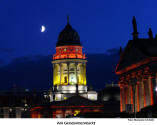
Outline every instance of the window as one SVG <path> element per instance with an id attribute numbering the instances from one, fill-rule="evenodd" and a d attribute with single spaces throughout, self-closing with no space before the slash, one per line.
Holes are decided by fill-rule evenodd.
<path id="1" fill-rule="evenodd" d="M 64 97 L 64 100 L 68 99 L 66 98 L 68 97 Z"/>
<path id="2" fill-rule="evenodd" d="M 74 71 L 74 68 L 70 68 L 70 71 Z"/>
<path id="3" fill-rule="evenodd" d="M 64 82 L 67 83 L 67 76 L 64 77 Z"/>

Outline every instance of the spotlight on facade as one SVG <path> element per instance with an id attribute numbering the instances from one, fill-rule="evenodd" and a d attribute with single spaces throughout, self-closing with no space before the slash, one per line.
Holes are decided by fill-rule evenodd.
<path id="1" fill-rule="evenodd" d="M 155 87 L 155 91 L 157 91 L 157 87 Z"/>
<path id="2" fill-rule="evenodd" d="M 27 107 L 29 105 L 26 104 L 23 106 Z"/>
<path id="3" fill-rule="evenodd" d="M 12 112 L 12 108 L 10 108 L 9 111 Z"/>

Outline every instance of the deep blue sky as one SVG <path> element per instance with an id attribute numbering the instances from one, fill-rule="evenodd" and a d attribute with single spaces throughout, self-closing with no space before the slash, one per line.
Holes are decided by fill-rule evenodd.
<path id="1" fill-rule="evenodd" d="M 9 60 L 20 56 L 43 55 L 49 55 L 54 53 L 55 47 L 59 32 L 63 29 L 67 22 L 65 17 L 70 14 L 70 22 L 74 29 L 76 29 L 78 32 L 86 53 L 105 53 L 107 49 L 114 48 L 119 48 L 119 46 L 124 47 L 129 39 L 132 39 L 131 32 L 132 34 L 132 16 L 136 16 L 138 26 L 138 30 L 141 37 L 147 37 L 147 32 L 149 27 L 152 27 L 152 31 L 157 34 L 157 20 L 156 16 L 157 8 L 157 0 L 144 0 L 0 0 L 0 22 L 1 26 L 0 31 L 0 63 L 3 63 L 4 60 Z M 46 25 L 46 32 L 41 34 L 40 30 L 41 25 Z"/>

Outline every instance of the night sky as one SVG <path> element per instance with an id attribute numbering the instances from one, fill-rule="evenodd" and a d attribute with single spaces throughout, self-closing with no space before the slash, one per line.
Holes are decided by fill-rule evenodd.
<path id="1" fill-rule="evenodd" d="M 66 18 L 68 14 L 70 17 L 70 24 L 76 29 L 79 34 L 86 53 L 104 53 L 107 49 L 114 48 L 118 48 L 121 46 L 125 46 L 128 40 L 132 38 L 131 34 L 132 32 L 132 16 L 136 16 L 138 27 L 139 32 L 141 37 L 147 37 L 147 32 L 149 27 L 152 27 L 153 32 L 157 34 L 157 17 L 156 19 L 157 6 L 156 8 L 157 1 L 145 0 L 108 0 L 48 0 L 0 0 L 0 22 L 1 26 L 0 35 L 0 57 L 1 61 L 7 59 L 9 59 L 21 56 L 40 55 L 46 55 L 53 54 L 55 49 L 55 45 L 58 37 L 59 32 L 63 29 L 67 22 Z M 40 31 L 41 24 L 46 26 L 46 32 L 42 33 Z"/>
<path id="2" fill-rule="evenodd" d="M 157 32 L 157 20 L 156 16 L 157 8 L 157 1 L 153 0 L 88 0 L 0 0 L 0 25 L 1 23 L 0 32 L 0 65 L 2 66 L 7 63 L 18 57 L 43 56 L 48 56 L 54 54 L 55 50 L 55 47 L 59 33 L 63 29 L 67 22 L 67 15 L 71 16 L 70 17 L 70 23 L 75 30 L 79 33 L 81 41 L 84 47 L 84 51 L 89 54 L 94 53 L 106 53 L 107 50 L 114 48 L 118 49 L 120 46 L 125 47 L 129 39 L 132 39 L 131 32 L 132 34 L 132 17 L 136 16 L 138 28 L 139 36 L 142 37 L 148 37 L 147 33 L 150 26 L 154 34 L 154 37 Z M 41 25 L 45 25 L 47 31 L 43 33 L 40 32 Z"/>

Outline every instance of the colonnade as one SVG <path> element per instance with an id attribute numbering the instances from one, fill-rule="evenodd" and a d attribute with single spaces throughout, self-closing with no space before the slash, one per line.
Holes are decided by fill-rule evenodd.
<path id="1" fill-rule="evenodd" d="M 86 63 L 80 62 L 63 62 L 59 63 L 53 63 L 53 84 L 56 85 L 77 85 L 75 84 L 82 85 L 86 85 Z"/>
<path id="2" fill-rule="evenodd" d="M 157 83 L 156 80 L 156 74 L 149 72 L 148 72 L 145 74 L 141 72 L 140 75 L 137 71 L 136 74 L 134 71 L 134 75 L 130 74 L 125 76 L 121 76 L 119 83 L 120 87 L 120 108 L 121 112 L 130 110 L 128 108 L 130 105 L 132 112 L 134 112 L 134 108 L 136 113 L 137 112 L 138 112 L 143 108 L 147 106 L 152 105 L 154 104 L 156 93 L 155 88 Z M 134 102 L 135 103 L 135 109 L 134 107 Z"/>

